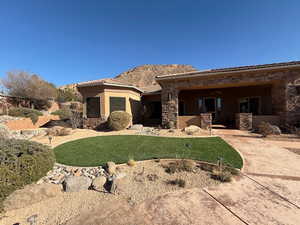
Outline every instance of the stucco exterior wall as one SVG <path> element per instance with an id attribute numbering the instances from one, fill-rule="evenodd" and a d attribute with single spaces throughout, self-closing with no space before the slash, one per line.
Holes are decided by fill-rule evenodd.
<path id="1" fill-rule="evenodd" d="M 140 102 L 141 96 L 139 92 L 126 88 L 119 87 L 95 86 L 90 86 L 88 87 L 79 87 L 78 90 L 82 94 L 83 98 L 83 115 L 85 119 L 85 123 L 89 125 L 85 126 L 89 128 L 94 128 L 101 123 L 107 120 L 110 114 L 110 97 L 124 97 L 126 100 L 126 112 L 130 113 L 135 119 L 139 115 L 134 115 L 139 112 L 135 109 L 134 109 L 130 100 L 132 99 L 136 101 Z M 101 118 L 86 118 L 87 113 L 86 112 L 87 108 L 86 103 L 86 99 L 89 97 L 99 97 L 100 105 L 100 112 Z"/>
<path id="2" fill-rule="evenodd" d="M 137 100 L 135 101 L 139 101 L 141 100 L 141 96 L 139 93 L 129 90 L 125 90 L 109 89 L 105 89 L 104 92 L 104 104 L 105 112 L 104 114 L 107 119 L 110 113 L 110 97 L 124 97 L 126 100 L 126 104 L 125 111 L 132 115 L 133 115 L 134 111 L 134 110 L 130 102 L 130 99 Z"/>

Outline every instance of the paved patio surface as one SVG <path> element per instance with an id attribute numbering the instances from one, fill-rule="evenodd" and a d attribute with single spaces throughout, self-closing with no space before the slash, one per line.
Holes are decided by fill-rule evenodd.
<path id="1" fill-rule="evenodd" d="M 292 152 L 286 149 L 282 141 L 278 145 L 275 140 L 262 139 L 259 135 L 251 134 L 247 132 L 236 130 L 221 130 L 214 130 L 214 134 L 219 135 L 241 153 L 245 161 L 244 167 L 242 171 L 242 177 L 230 183 L 207 189 L 192 189 L 169 193 L 147 200 L 140 204 L 133 207 L 126 202 L 116 202 L 112 204 L 101 203 L 96 207 L 91 208 L 87 211 L 80 211 L 80 215 L 74 215 L 71 219 L 64 223 L 64 225 L 106 225 L 110 224 L 119 225 L 186 225 L 190 224 L 201 225 L 236 225 L 244 224 L 259 225 L 300 225 L 300 155 Z M 294 139 L 292 145 L 288 140 L 286 146 L 300 149 L 300 139 Z M 50 217 L 48 221 L 52 221 Z"/>
<path id="2" fill-rule="evenodd" d="M 243 155 L 245 161 L 245 165 L 242 178 L 234 182 L 207 189 L 194 189 L 162 195 L 154 199 L 150 199 L 122 214 L 127 216 L 117 217 L 104 218 L 99 214 L 92 212 L 86 214 L 72 219 L 68 225 L 74 224 L 80 224 L 84 221 L 92 220 L 90 224 L 162 224 L 166 225 L 170 224 L 178 224 L 182 225 L 189 224 L 205 225 L 210 224 L 251 224 L 260 225 L 283 224 L 296 225 L 300 224 L 300 155 L 291 152 L 281 146 L 277 145 L 270 141 L 261 138 L 257 135 L 242 131 L 236 130 L 215 130 L 214 133 L 220 136 L 229 143 Z M 299 142 L 292 144 L 300 147 L 300 139 Z"/>

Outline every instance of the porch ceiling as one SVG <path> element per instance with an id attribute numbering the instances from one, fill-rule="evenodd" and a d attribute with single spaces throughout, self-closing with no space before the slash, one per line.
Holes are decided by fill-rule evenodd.
<path id="1" fill-rule="evenodd" d="M 256 82 L 250 82 L 232 83 L 223 83 L 212 85 L 196 85 L 192 83 L 192 81 L 191 80 L 190 85 L 186 85 L 177 87 L 177 90 L 181 91 L 186 90 L 197 90 L 214 89 L 229 88 L 240 87 L 259 86 L 270 86 L 279 81 L 274 81 Z"/>

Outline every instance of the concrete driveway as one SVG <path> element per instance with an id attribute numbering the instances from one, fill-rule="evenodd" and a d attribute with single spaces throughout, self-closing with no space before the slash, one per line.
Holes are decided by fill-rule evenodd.
<path id="1" fill-rule="evenodd" d="M 250 134 L 246 132 L 235 130 L 214 130 L 215 134 L 219 135 L 241 153 L 245 161 L 242 177 L 238 180 L 231 183 L 207 189 L 193 189 L 170 193 L 159 196 L 153 199 L 149 199 L 138 205 L 133 208 L 126 206 L 126 204 L 119 205 L 116 210 L 105 213 L 100 213 L 99 209 L 79 215 L 66 223 L 66 225 L 74 225 L 78 224 L 93 225 L 118 224 L 139 225 L 144 224 L 169 225 L 188 225 L 192 224 L 201 225 L 253 224 L 262 225 L 280 224 L 289 225 L 300 225 L 300 156 L 265 140 L 256 135 Z"/>

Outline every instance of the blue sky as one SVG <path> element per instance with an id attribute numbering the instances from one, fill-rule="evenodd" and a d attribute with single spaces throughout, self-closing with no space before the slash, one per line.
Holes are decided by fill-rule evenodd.
<path id="1" fill-rule="evenodd" d="M 286 0 L 196 0 L 192 1 L 188 0 L 111 0 L 107 1 L 93 0 L 0 0 L 0 79 L 9 70 L 23 70 L 39 74 L 45 79 L 58 85 L 114 76 L 133 67 L 144 64 L 190 64 L 199 69 L 203 69 L 278 62 L 300 60 L 300 1 Z"/>

